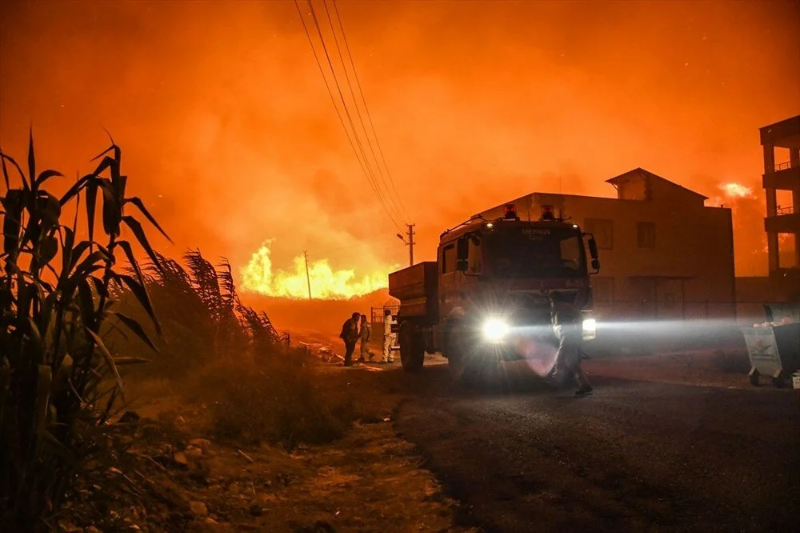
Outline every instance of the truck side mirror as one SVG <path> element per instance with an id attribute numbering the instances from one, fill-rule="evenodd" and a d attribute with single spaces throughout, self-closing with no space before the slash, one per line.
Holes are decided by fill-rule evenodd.
<path id="1" fill-rule="evenodd" d="M 599 272 L 600 268 L 600 264 L 598 259 L 595 258 L 594 260 L 593 258 L 591 263 L 593 270 L 596 272 L 594 273 Z"/>
<path id="2" fill-rule="evenodd" d="M 598 251 L 597 247 L 596 242 L 593 236 L 590 236 L 588 242 L 591 258 L 596 261 L 598 257 Z M 593 262 L 593 267 L 594 265 L 594 261 Z"/>

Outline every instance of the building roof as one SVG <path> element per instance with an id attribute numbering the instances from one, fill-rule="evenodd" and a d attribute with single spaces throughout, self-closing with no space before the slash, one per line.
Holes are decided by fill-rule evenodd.
<path id="1" fill-rule="evenodd" d="M 796 148 L 800 147 L 800 115 L 799 115 L 759 128 L 761 144 L 763 145 L 770 144 L 781 147 L 790 148 Z"/>
<path id="2" fill-rule="evenodd" d="M 606 182 L 616 186 L 618 182 L 630 177 L 635 176 L 639 177 L 644 176 L 650 179 L 654 179 L 659 180 L 668 184 L 679 188 L 689 193 L 704 199 L 708 199 L 708 197 L 680 185 L 639 167 L 609 179 Z"/>

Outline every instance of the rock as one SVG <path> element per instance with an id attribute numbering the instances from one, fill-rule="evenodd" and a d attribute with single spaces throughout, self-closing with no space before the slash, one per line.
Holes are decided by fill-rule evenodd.
<path id="1" fill-rule="evenodd" d="M 216 521 L 216 520 L 210 517 L 209 517 L 205 519 L 205 523 L 211 525 L 215 525 L 220 523 Z"/>
<path id="2" fill-rule="evenodd" d="M 173 458 L 175 462 L 181 465 L 186 466 L 187 466 L 189 462 L 187 457 L 185 453 L 180 451 L 178 451 L 173 454 Z"/>
<path id="3" fill-rule="evenodd" d="M 208 489 L 211 491 L 218 491 L 222 488 L 220 484 L 213 484 L 208 487 Z"/>
<path id="4" fill-rule="evenodd" d="M 191 445 L 201 449 L 206 452 L 210 449 L 211 443 L 208 439 L 197 438 L 192 440 L 188 443 Z"/>
<path id="5" fill-rule="evenodd" d="M 196 516 L 200 517 L 204 517 L 208 515 L 208 510 L 204 502 L 197 501 L 190 501 L 189 505 L 191 512 Z"/>
<path id="6" fill-rule="evenodd" d="M 101 531 L 97 528 L 94 526 L 89 526 L 84 530 L 85 532 L 86 533 L 101 533 Z"/>
<path id="7" fill-rule="evenodd" d="M 187 456 L 192 457 L 199 457 L 203 455 L 203 451 L 201 448 L 190 445 L 186 448 L 184 452 Z"/>

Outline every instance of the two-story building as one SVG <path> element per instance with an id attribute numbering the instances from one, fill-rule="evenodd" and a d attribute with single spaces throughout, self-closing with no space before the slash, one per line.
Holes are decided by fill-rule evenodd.
<path id="1" fill-rule="evenodd" d="M 685 319 L 734 317 L 736 312 L 733 235 L 731 209 L 705 206 L 706 197 L 638 167 L 606 181 L 617 189 L 617 198 L 608 198 L 536 192 L 511 201 L 521 218 L 538 219 L 542 206 L 551 205 L 560 216 L 573 221 L 596 238 L 601 264 L 600 273 L 592 278 L 595 313 L 600 319 Z M 502 205 L 479 213 L 486 218 L 502 217 Z"/>

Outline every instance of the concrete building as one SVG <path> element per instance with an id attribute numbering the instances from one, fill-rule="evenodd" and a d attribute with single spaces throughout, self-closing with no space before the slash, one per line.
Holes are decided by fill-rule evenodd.
<path id="1" fill-rule="evenodd" d="M 760 134 L 764 157 L 764 173 L 762 177 L 762 183 L 766 193 L 766 207 L 765 230 L 767 234 L 769 266 L 769 277 L 797 276 L 800 272 L 800 204 L 800 115 L 762 128 Z M 792 245 L 794 257 L 787 261 L 786 254 L 781 254 L 781 242 Z M 786 152 L 782 161 L 776 162 L 776 148 Z M 787 239 L 780 239 L 780 235 L 786 235 Z"/>
<path id="2" fill-rule="evenodd" d="M 617 199 L 564 194 L 533 193 L 513 201 L 521 218 L 538 219 L 543 205 L 552 205 L 563 218 L 570 219 L 595 236 L 602 266 L 600 273 L 592 278 L 595 313 L 600 319 L 683 319 L 733 317 L 736 311 L 732 218 L 730 209 L 704 206 L 706 197 L 638 167 L 606 181 L 617 189 Z M 502 205 L 480 213 L 487 218 L 502 217 Z"/>
<path id="3" fill-rule="evenodd" d="M 764 228 L 767 235 L 768 277 L 745 277 L 737 279 L 737 296 L 741 302 L 781 302 L 800 301 L 800 115 L 760 128 L 760 141 L 763 148 L 764 170 L 762 182 L 766 197 L 766 216 L 764 220 Z M 751 305 L 755 314 L 764 312 Z"/>

